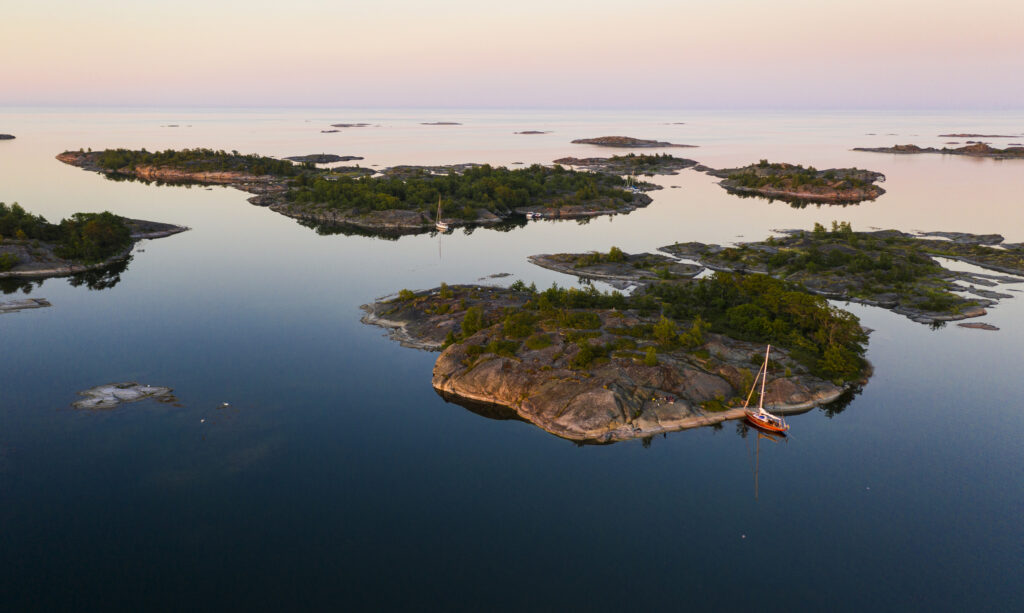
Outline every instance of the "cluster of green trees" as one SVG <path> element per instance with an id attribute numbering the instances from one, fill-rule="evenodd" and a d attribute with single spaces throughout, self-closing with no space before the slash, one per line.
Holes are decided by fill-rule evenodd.
<path id="1" fill-rule="evenodd" d="M 574 264 L 575 269 L 602 263 L 617 263 L 626 261 L 627 257 L 625 253 L 617 247 L 613 245 L 607 254 L 594 251 L 583 255 L 577 258 Z"/>
<path id="2" fill-rule="evenodd" d="M 423 168 L 403 178 L 391 177 L 331 177 L 300 175 L 290 182 L 289 200 L 299 204 L 310 203 L 323 204 L 331 208 L 361 212 L 401 209 L 422 211 L 433 217 L 441 199 L 444 216 L 457 216 L 470 220 L 476 219 L 478 210 L 483 209 L 497 213 L 507 213 L 520 206 L 544 205 L 552 207 L 609 199 L 623 203 L 631 202 L 633 195 L 621 189 L 625 181 L 617 176 L 568 170 L 558 166 L 551 168 L 538 165 L 513 170 L 483 165 L 445 174 L 434 174 Z"/>
<path id="3" fill-rule="evenodd" d="M 637 172 L 642 174 L 644 170 L 656 169 L 666 162 L 672 161 L 678 159 L 670 154 L 640 154 L 630 153 L 625 155 L 617 155 L 610 158 L 609 162 L 616 163 L 624 166 L 628 169 L 633 169 Z"/>
<path id="4" fill-rule="evenodd" d="M 839 382 L 851 381 L 859 377 L 865 365 L 863 356 L 867 339 L 857 317 L 847 312 L 830 306 L 825 298 L 811 294 L 799 287 L 765 275 L 718 272 L 708 278 L 685 284 L 659 284 L 651 286 L 637 301 L 657 301 L 665 318 L 677 321 L 700 321 L 698 336 L 706 329 L 742 340 L 761 343 L 769 343 L 786 348 L 794 359 L 808 367 L 813 374 Z"/>
<path id="5" fill-rule="evenodd" d="M 44 217 L 28 212 L 16 202 L 10 205 L 0 202 L 0 238 L 12 238 L 18 240 L 35 239 L 33 240 L 53 241 L 59 239 L 59 227 L 46 221 Z"/>
<path id="6" fill-rule="evenodd" d="M 60 257 L 85 262 L 99 262 L 120 252 L 131 244 L 130 230 L 122 218 L 109 212 L 100 213 L 76 213 L 69 219 L 62 220 L 60 227 L 61 237 L 54 252 Z"/>
<path id="7" fill-rule="evenodd" d="M 838 173 L 834 170 L 819 171 L 812 166 L 805 168 L 800 165 L 770 163 L 762 159 L 758 164 L 729 174 L 727 178 L 731 186 L 756 189 L 766 187 L 777 189 L 790 189 L 804 187 L 823 187 L 831 185 L 840 179 L 837 189 L 849 189 L 865 187 L 870 183 L 860 176 L 860 172 L 856 168 Z"/>
<path id="8" fill-rule="evenodd" d="M 57 224 L 49 223 L 43 217 L 29 213 L 16 203 L 9 205 L 0 202 L 0 238 L 9 237 L 18 240 L 37 240 L 55 244 L 55 254 L 62 258 L 88 262 L 100 261 L 116 254 L 131 244 L 130 230 L 122 218 L 109 212 L 97 213 L 77 213 Z M 14 265 L 8 257 L 8 264 Z"/>
<path id="9" fill-rule="evenodd" d="M 470 307 L 465 314 L 460 338 L 452 337 L 449 342 L 463 339 L 479 330 L 501 322 L 501 339 L 509 340 L 527 339 L 528 345 L 545 346 L 544 330 L 565 329 L 567 337 L 584 339 L 572 365 L 581 368 L 593 361 L 636 346 L 628 337 L 656 342 L 664 351 L 678 348 L 697 349 L 705 343 L 705 334 L 710 331 L 738 339 L 781 346 L 813 374 L 841 383 L 859 379 L 866 365 L 864 358 L 867 337 L 855 315 L 830 306 L 825 298 L 811 294 L 798 286 L 765 275 L 718 272 L 707 278 L 684 284 L 659 283 L 651 286 L 642 294 L 628 297 L 617 292 L 605 293 L 592 288 L 562 288 L 556 285 L 542 291 L 520 284 L 513 289 L 530 294 L 523 309 L 510 310 L 497 320 L 486 321 L 479 307 Z M 600 318 L 594 309 L 636 309 L 642 314 L 657 316 L 656 323 L 607 330 L 623 338 L 610 343 L 594 344 L 587 341 L 601 326 Z M 648 351 L 642 356 L 645 363 L 657 364 L 657 351 Z"/>
<path id="10" fill-rule="evenodd" d="M 110 170 L 117 170 L 125 168 L 133 169 L 138 166 L 159 166 L 191 171 L 238 171 L 261 175 L 271 175 L 281 177 L 292 177 L 301 173 L 302 169 L 313 165 L 297 166 L 291 162 L 252 154 L 244 155 L 236 151 L 229 152 L 204 148 L 176 150 L 169 149 L 157 152 L 150 152 L 145 149 L 133 150 L 120 148 L 106 150 L 98 154 L 97 163 L 103 168 Z"/>

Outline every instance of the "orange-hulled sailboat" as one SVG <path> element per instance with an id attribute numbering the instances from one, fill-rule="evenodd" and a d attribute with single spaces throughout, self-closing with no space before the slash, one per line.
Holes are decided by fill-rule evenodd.
<path id="1" fill-rule="evenodd" d="M 769 412 L 764 409 L 764 397 L 770 351 L 770 345 L 767 346 L 765 360 L 754 381 L 744 407 L 747 421 L 756 427 L 769 432 L 782 433 L 786 432 L 789 428 L 784 419 Z M 756 411 L 748 408 L 752 395 L 757 387 L 758 377 L 761 381 L 761 386 L 759 404 Z"/>

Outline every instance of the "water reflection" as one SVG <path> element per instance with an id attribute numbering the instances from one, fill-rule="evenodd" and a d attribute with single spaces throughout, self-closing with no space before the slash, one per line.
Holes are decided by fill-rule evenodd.
<path id="1" fill-rule="evenodd" d="M 842 208 L 859 206 L 866 202 L 874 202 L 874 200 L 870 199 L 859 202 L 825 202 L 814 200 L 810 200 L 799 198 L 791 198 L 783 196 L 768 196 L 759 194 L 743 193 L 729 191 L 729 194 L 735 197 L 743 199 L 756 199 L 767 200 L 770 204 L 778 201 L 788 203 L 793 209 L 804 209 L 812 205 L 816 208 L 829 207 L 840 207 Z"/>
<path id="2" fill-rule="evenodd" d="M 68 283 L 73 287 L 84 286 L 91 290 L 102 290 L 114 287 L 121 281 L 120 275 L 126 270 L 134 256 L 130 256 L 125 259 L 106 267 L 75 274 L 67 277 Z M 34 290 L 42 287 L 46 278 L 24 278 L 12 277 L 10 278 L 0 278 L 0 293 L 7 295 L 20 291 L 28 295 Z"/>

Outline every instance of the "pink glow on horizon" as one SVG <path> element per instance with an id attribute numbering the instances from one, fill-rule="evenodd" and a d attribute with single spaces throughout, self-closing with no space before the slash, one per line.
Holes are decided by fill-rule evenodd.
<path id="1" fill-rule="evenodd" d="M 347 3 L 182 0 L 174 4 L 142 5 L 125 1 L 29 3 L 18 0 L 5 13 L 4 37 L 0 37 L 0 104 L 203 104 L 384 106 L 781 107 L 1020 107 L 1024 98 L 1024 58 L 1015 42 L 1024 19 L 1024 4 L 1013 0 L 982 0 L 972 3 L 867 0 L 842 4 L 791 0 L 768 2 L 737 0 L 674 2 L 639 0 L 632 3 L 522 0 L 508 6 L 469 1 Z"/>

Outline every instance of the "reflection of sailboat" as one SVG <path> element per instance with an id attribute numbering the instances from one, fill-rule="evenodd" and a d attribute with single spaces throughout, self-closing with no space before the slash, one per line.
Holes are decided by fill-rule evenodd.
<path id="1" fill-rule="evenodd" d="M 772 432 L 783 433 L 789 429 L 783 418 L 770 413 L 763 408 L 765 387 L 766 383 L 770 349 L 770 344 L 766 350 L 765 361 L 753 383 L 752 387 L 744 406 L 747 421 L 756 427 Z M 747 408 L 754 390 L 757 386 L 757 381 L 759 377 L 761 380 L 761 390 L 758 408 L 756 412 Z"/>
<path id="2" fill-rule="evenodd" d="M 450 225 L 441 219 L 442 209 L 442 201 L 440 193 L 439 197 L 437 215 L 435 219 L 435 225 L 436 229 L 442 232 L 446 232 L 450 229 Z"/>
<path id="3" fill-rule="evenodd" d="M 778 442 L 781 440 L 785 440 L 786 434 L 779 434 L 762 432 L 758 430 L 757 432 L 757 438 L 755 446 L 755 462 L 754 471 L 755 493 L 755 500 L 758 496 L 758 480 L 759 458 L 759 444 L 762 437 L 773 442 Z"/>

